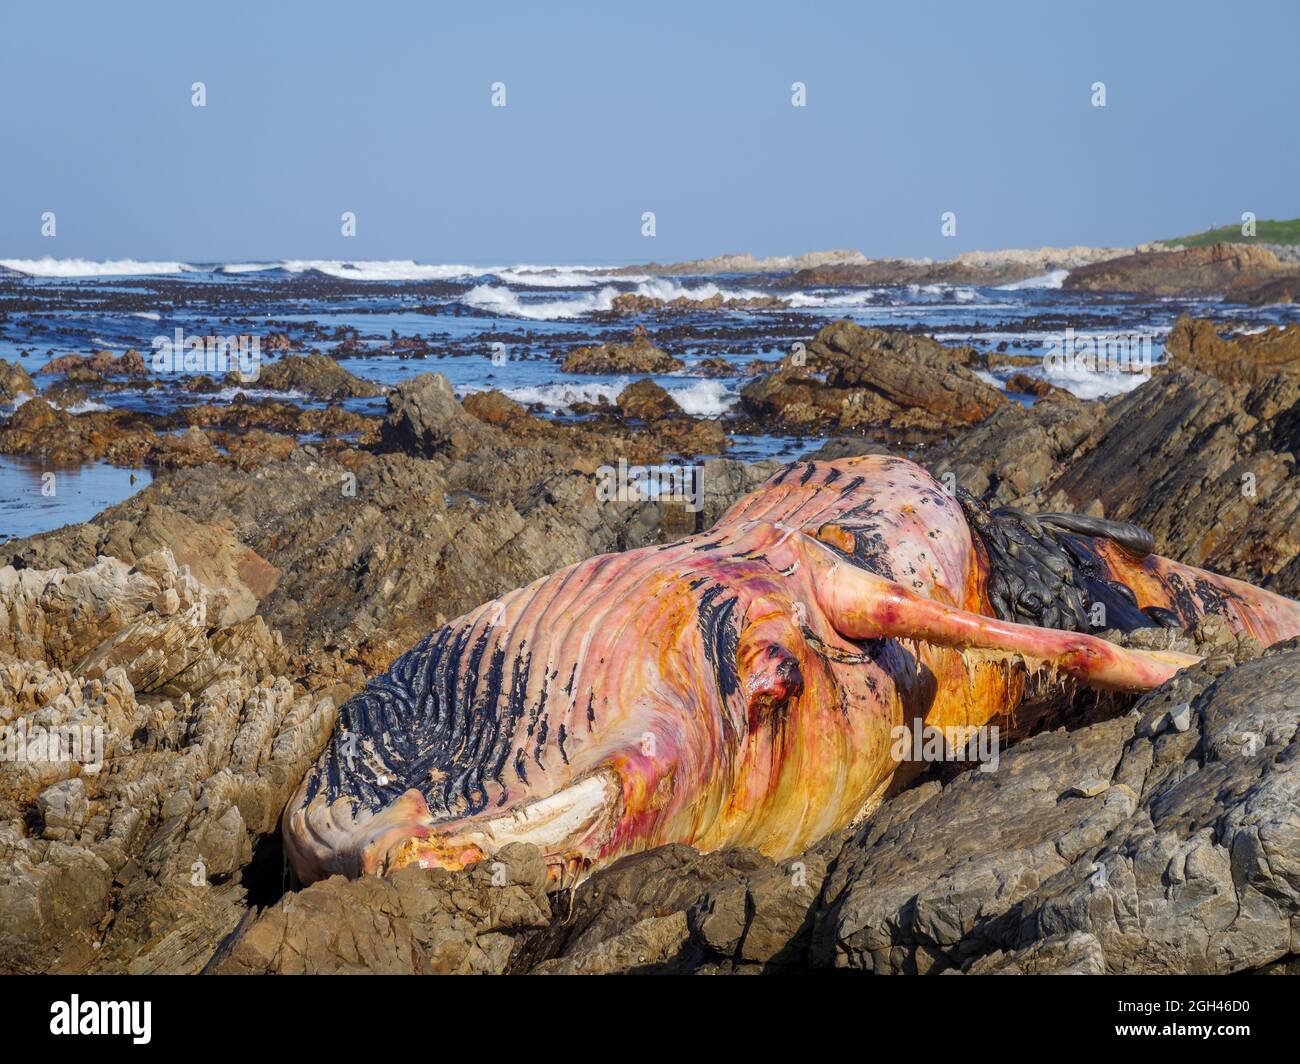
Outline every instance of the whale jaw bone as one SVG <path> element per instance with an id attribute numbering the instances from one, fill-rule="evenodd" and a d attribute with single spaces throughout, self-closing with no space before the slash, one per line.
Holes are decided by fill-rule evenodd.
<path id="1" fill-rule="evenodd" d="M 560 879 L 569 867 L 582 866 L 584 858 L 612 833 L 621 813 L 623 789 L 621 779 L 614 769 L 608 768 L 592 773 L 551 794 L 521 803 L 507 812 L 497 816 L 468 819 L 432 827 L 427 834 L 409 837 L 394 850 L 385 863 L 387 872 L 414 863 L 427 868 L 459 869 L 489 857 L 510 843 L 527 843 L 536 846 L 546 858 L 553 878 Z"/>

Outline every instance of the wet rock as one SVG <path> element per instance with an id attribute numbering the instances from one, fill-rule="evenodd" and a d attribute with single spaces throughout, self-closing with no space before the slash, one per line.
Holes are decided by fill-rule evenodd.
<path id="1" fill-rule="evenodd" d="M 379 441 L 380 419 L 348 410 L 339 405 L 317 408 L 264 398 L 253 400 L 241 391 L 235 395 L 229 404 L 204 404 L 184 409 L 180 414 L 188 424 L 206 429 L 223 428 L 242 434 L 255 429 L 270 432 L 325 437 L 321 446 L 329 446 L 351 440 L 360 445 L 369 445 Z"/>
<path id="2" fill-rule="evenodd" d="M 642 333 L 634 336 L 631 343 L 624 344 L 608 343 L 577 348 L 568 354 L 560 368 L 562 372 L 605 375 L 669 373 L 682 369 L 684 364 L 650 342 L 647 336 Z"/>
<path id="3" fill-rule="evenodd" d="M 716 357 L 709 357 L 688 365 L 687 370 L 691 375 L 713 378 L 736 376 L 740 373 L 738 368 L 724 359 Z"/>
<path id="4" fill-rule="evenodd" d="M 1042 398 L 1055 391 L 1061 391 L 1040 377 L 1034 377 L 1024 372 L 1016 372 L 1006 379 L 1005 386 L 1007 391 Z"/>
<path id="5" fill-rule="evenodd" d="M 11 401 L 21 395 L 34 396 L 39 390 L 22 365 L 16 359 L 13 363 L 0 358 L 0 399 Z"/>
<path id="6" fill-rule="evenodd" d="M 109 377 L 123 377 L 142 378 L 147 376 L 148 372 L 144 358 L 138 350 L 131 348 L 116 357 L 108 350 L 99 350 L 90 355 L 67 355 L 52 359 L 38 371 L 40 375 L 64 374 L 70 380 L 94 383 Z"/>
<path id="7" fill-rule="evenodd" d="M 617 315 L 629 315 L 650 313 L 689 314 L 706 311 L 768 309 L 780 309 L 788 306 L 787 300 L 778 296 L 726 296 L 720 292 L 698 298 L 687 295 L 666 298 L 631 292 L 615 295 L 611 305 L 611 313 Z"/>
<path id="8" fill-rule="evenodd" d="M 650 421 L 681 414 L 681 408 L 664 388 L 649 378 L 643 378 L 627 386 L 617 397 L 617 406 L 624 417 Z"/>

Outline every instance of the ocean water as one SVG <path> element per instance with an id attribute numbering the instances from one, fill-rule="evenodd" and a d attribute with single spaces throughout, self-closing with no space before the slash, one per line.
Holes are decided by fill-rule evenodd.
<path id="1" fill-rule="evenodd" d="M 38 373 L 55 356 L 135 347 L 148 359 L 158 338 L 289 332 L 296 350 L 336 351 L 344 331 L 354 331 L 360 355 L 341 361 L 354 374 L 389 386 L 430 369 L 446 375 L 459 395 L 492 387 L 550 417 L 571 417 L 576 404 L 612 401 L 631 377 L 561 374 L 559 361 L 573 347 L 643 324 L 652 340 L 686 362 L 684 370 L 655 377 L 689 414 L 728 420 L 755 359 L 775 360 L 832 319 L 924 332 L 944 342 L 1028 360 L 1028 364 L 997 365 L 981 374 L 999 386 L 1021 371 L 1093 400 L 1128 391 L 1146 379 L 1145 374 L 1053 365 L 1042 358 L 1072 330 L 1074 344 L 1129 343 L 1157 361 L 1163 356 L 1163 339 L 1179 313 L 1216 317 L 1253 330 L 1300 319 L 1300 307 L 1243 308 L 1205 299 L 1144 300 L 1065 291 L 1063 271 L 999 287 L 936 284 L 887 287 L 800 287 L 783 275 L 652 276 L 611 265 L 480 265 L 332 260 L 211 263 L 0 259 L 0 357 L 21 363 L 43 388 L 59 378 Z M 31 468 L 20 460 L 6 460 L 1 534 L 20 535 L 83 519 L 141 487 L 145 477 L 98 464 L 71 473 L 55 498 L 31 494 Z M 240 390 L 322 407 L 323 401 L 249 386 L 201 395 L 180 390 L 183 374 L 163 372 L 141 387 L 87 388 L 68 409 L 126 408 L 167 414 L 186 404 L 231 401 Z M 741 458 L 795 457 L 821 440 L 752 435 L 736 424 L 729 453 Z M 684 302 L 685 312 L 621 317 L 611 313 L 615 298 L 624 293 Z M 703 301 L 776 296 L 784 302 L 776 309 L 710 307 Z M 392 351 L 393 337 L 424 339 L 430 352 L 413 357 Z M 697 367 L 704 358 L 724 360 L 734 371 L 729 376 L 705 376 Z M 382 412 L 383 397 L 343 402 L 356 411 Z M 276 360 L 263 349 L 263 365 Z"/>
<path id="2" fill-rule="evenodd" d="M 152 475 L 148 470 L 116 467 L 103 462 L 69 466 L 21 456 L 0 456 L 0 541 L 24 537 L 86 521 L 108 507 L 122 501 L 151 483 Z"/>

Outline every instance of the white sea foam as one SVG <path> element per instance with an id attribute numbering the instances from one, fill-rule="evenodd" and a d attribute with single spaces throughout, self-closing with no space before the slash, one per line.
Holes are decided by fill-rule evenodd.
<path id="1" fill-rule="evenodd" d="M 40 259 L 0 259 L 0 266 L 34 277 L 61 278 L 81 278 L 127 276 L 164 275 L 195 272 L 195 267 L 179 262 L 122 260 L 112 260 L 99 262 L 82 259 L 59 259 L 48 257 Z"/>
<path id="2" fill-rule="evenodd" d="M 640 295 L 665 300 L 684 299 L 697 302 L 720 296 L 725 299 L 744 299 L 761 297 L 769 293 L 748 289 L 728 289 L 709 282 L 692 286 L 688 286 L 666 278 L 651 278 L 637 285 L 635 292 Z"/>
<path id="3" fill-rule="evenodd" d="M 843 291 L 821 289 L 807 292 L 795 292 L 783 296 L 791 308 L 848 308 L 879 305 L 882 298 L 882 290 L 878 288 L 863 289 Z"/>
<path id="4" fill-rule="evenodd" d="M 111 407 L 104 403 L 88 399 L 72 405 L 60 407 L 64 412 L 73 415 L 94 412 L 108 411 Z M 59 404 L 51 404 L 57 406 Z"/>
<path id="5" fill-rule="evenodd" d="M 906 287 L 913 296 L 933 296 L 950 299 L 958 303 L 974 302 L 979 294 L 971 287 L 941 283 L 911 284 Z"/>
<path id="6" fill-rule="evenodd" d="M 483 283 L 472 289 L 461 299 L 465 304 L 500 315 L 540 320 L 572 319 L 590 313 L 610 310 L 617 290 L 612 287 L 606 287 L 595 293 L 584 294 L 571 299 L 561 300 L 537 301 L 522 297 L 511 289 Z"/>
<path id="7" fill-rule="evenodd" d="M 0 413 L 6 416 L 10 416 L 20 407 L 34 397 L 38 393 L 28 392 L 19 392 L 10 400 L 6 402 L 0 400 Z"/>
<path id="8" fill-rule="evenodd" d="M 106 411 L 110 409 L 108 405 L 98 401 L 88 399 L 66 406 L 52 400 L 48 400 L 50 406 L 70 414 L 80 414 L 89 412 Z M 0 404 L 0 411 L 10 415 L 30 400 L 36 397 L 36 393 L 20 392 L 8 403 Z"/>
<path id="9" fill-rule="evenodd" d="M 737 403 L 739 396 L 723 382 L 715 379 L 704 379 L 695 381 L 684 387 L 667 389 L 671 397 L 675 400 L 685 413 L 699 417 L 716 417 L 726 413 Z"/>
<path id="10" fill-rule="evenodd" d="M 154 312 L 131 312 L 130 316 L 156 322 L 161 320 L 161 314 Z"/>
<path id="11" fill-rule="evenodd" d="M 581 403 L 597 405 L 606 402 L 612 404 L 631 379 L 622 377 L 612 382 L 561 382 L 552 384 L 516 387 L 503 389 L 503 394 L 524 405 L 541 404 L 550 412 L 566 414 L 571 413 L 574 406 Z M 487 390 L 487 385 L 475 384 L 460 390 L 462 395 L 469 392 Z"/>
<path id="12" fill-rule="evenodd" d="M 338 260 L 287 260 L 278 264 L 278 268 L 290 273 L 314 271 L 339 279 L 369 281 L 449 280 L 478 276 L 485 272 L 482 268 L 456 264 L 422 264 L 409 260 L 392 261 Z"/>
<path id="13" fill-rule="evenodd" d="M 1016 291 L 1028 289 L 1060 289 L 1068 275 L 1069 270 L 1055 270 L 1046 274 L 999 286 L 995 290 L 1004 291 Z"/>
<path id="14" fill-rule="evenodd" d="M 225 387 L 214 393 L 195 393 L 201 400 L 208 401 L 215 399 L 228 402 L 234 399 L 237 394 L 242 394 L 249 399 L 294 400 L 301 400 L 314 398 L 306 393 L 295 390 L 281 390 L 263 389 L 242 385 Z"/>
<path id="15" fill-rule="evenodd" d="M 603 403 L 612 404 L 633 379 L 627 375 L 612 380 L 560 382 L 540 385 L 528 385 L 502 389 L 506 396 L 525 405 L 540 404 L 551 413 L 569 414 L 577 404 L 599 405 Z M 731 409 L 738 400 L 737 394 L 724 383 L 713 379 L 695 380 L 680 387 L 668 387 L 667 391 L 685 413 L 698 417 L 717 417 Z M 488 389 L 488 385 L 475 383 L 456 390 L 460 395 Z"/>
<path id="16" fill-rule="evenodd" d="M 463 298 L 464 303 L 499 315 L 541 320 L 574 319 L 588 314 L 610 310 L 618 290 L 609 285 L 594 293 L 584 293 L 568 299 L 548 300 L 535 300 L 500 285 L 484 284 L 471 289 Z M 650 278 L 638 283 L 633 291 L 638 295 L 664 300 L 685 299 L 693 301 L 707 300 L 719 295 L 726 299 L 734 298 L 741 299 L 759 296 L 764 293 L 743 289 L 726 289 L 710 283 L 690 287 L 665 278 Z M 625 282 L 631 278 L 617 278 Z"/>
<path id="17" fill-rule="evenodd" d="M 1041 366 L 1033 366 L 1020 371 L 1063 389 L 1082 399 L 1088 400 L 1103 399 L 1129 392 L 1152 378 L 1149 373 L 1134 373 L 1090 371 L 1081 366 L 1074 366 L 1067 370 L 1046 372 Z M 996 387 L 1004 389 L 1006 381 L 986 371 L 976 370 L 976 375 Z M 1008 369 L 1007 375 L 1016 371 Z"/>
<path id="18" fill-rule="evenodd" d="M 1151 379 L 1150 374 L 1079 371 L 1071 373 L 1041 373 L 1042 377 L 1049 383 L 1062 388 L 1083 399 L 1101 399 L 1127 393 Z"/>
<path id="19" fill-rule="evenodd" d="M 281 263 L 275 262 L 273 263 L 229 263 L 217 267 L 216 272 L 227 274 L 239 274 L 269 271 L 283 268 Z"/>

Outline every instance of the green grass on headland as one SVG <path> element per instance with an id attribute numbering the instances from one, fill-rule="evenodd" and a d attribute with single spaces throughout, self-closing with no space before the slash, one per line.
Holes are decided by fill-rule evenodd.
<path id="1" fill-rule="evenodd" d="M 1234 243 L 1254 243 L 1288 245 L 1300 245 L 1300 218 L 1281 221 L 1257 220 L 1255 237 L 1242 236 L 1240 223 L 1221 227 L 1195 234 L 1161 241 L 1166 245 L 1180 247 L 1199 247 L 1223 242 Z"/>

